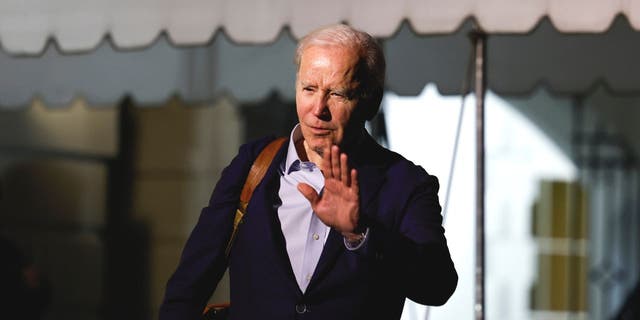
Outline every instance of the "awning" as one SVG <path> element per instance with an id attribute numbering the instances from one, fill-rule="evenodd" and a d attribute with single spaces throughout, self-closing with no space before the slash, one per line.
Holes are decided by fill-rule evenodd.
<path id="1" fill-rule="evenodd" d="M 403 20 L 407 20 L 419 34 L 450 33 L 457 29 L 466 18 L 473 16 L 484 30 L 491 33 L 524 33 L 533 29 L 541 18 L 548 17 L 561 32 L 604 32 L 617 15 L 621 14 L 627 17 L 634 29 L 640 28 L 640 0 L 532 0 L 524 1 L 502 0 L 328 0 L 323 1 L 307 0 L 13 0 L 0 2 L 0 38 L 5 51 L 15 54 L 42 52 L 48 39 L 54 39 L 63 52 L 85 51 L 95 49 L 107 35 L 118 48 L 137 48 L 151 45 L 161 33 L 166 33 L 171 42 L 182 46 L 207 43 L 218 29 L 223 29 L 233 41 L 256 43 L 272 42 L 286 25 L 294 36 L 298 37 L 319 26 L 343 21 L 381 37 L 391 37 Z"/>
<path id="2" fill-rule="evenodd" d="M 640 56 L 640 0 L 541 0 L 533 1 L 491 0 L 420 1 L 414 0 L 339 1 L 181 0 L 89 0 L 14 0 L 0 2 L 0 42 L 5 50 L 0 53 L 0 107 L 11 108 L 28 104 L 34 97 L 41 97 L 48 105 L 65 105 L 75 97 L 82 96 L 92 104 L 111 104 L 129 94 L 140 104 L 157 104 L 176 94 L 186 101 L 208 100 L 226 92 L 243 102 L 263 99 L 269 92 L 276 91 L 286 98 L 293 97 L 294 66 L 292 60 L 297 37 L 318 26 L 343 21 L 382 38 L 388 60 L 388 89 L 403 95 L 418 94 L 427 83 L 435 83 L 442 93 L 459 93 L 470 53 L 468 35 L 473 19 L 490 34 L 487 53 L 489 89 L 504 94 L 528 93 L 538 85 L 546 86 L 554 93 L 584 93 L 598 84 L 619 92 L 640 92 L 640 67 L 636 57 Z"/>

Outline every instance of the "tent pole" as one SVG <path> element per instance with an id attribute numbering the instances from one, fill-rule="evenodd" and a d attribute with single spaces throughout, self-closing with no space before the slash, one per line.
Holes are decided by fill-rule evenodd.
<path id="1" fill-rule="evenodd" d="M 475 75 L 474 86 L 476 101 L 476 230 L 475 235 L 476 239 L 475 280 L 475 296 L 474 311 L 476 320 L 483 320 L 485 316 L 485 238 L 484 232 L 485 210 L 485 146 L 484 142 L 485 130 L 484 126 L 485 122 L 485 101 L 486 81 L 486 65 L 485 61 L 486 53 L 486 45 L 487 35 L 477 28 L 471 33 L 471 37 L 475 58 Z"/>

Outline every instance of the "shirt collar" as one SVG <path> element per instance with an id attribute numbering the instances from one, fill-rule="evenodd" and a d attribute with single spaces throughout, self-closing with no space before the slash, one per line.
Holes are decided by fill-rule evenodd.
<path id="1" fill-rule="evenodd" d="M 311 162 L 303 162 L 301 161 L 296 148 L 296 143 L 304 138 L 301 131 L 300 124 L 296 124 L 296 126 L 292 129 L 286 156 L 285 161 L 280 168 L 282 172 L 288 174 L 293 171 L 299 171 L 301 166 L 308 168 L 316 165 Z M 361 134 L 351 142 L 350 146 L 351 148 L 347 151 L 349 155 L 349 161 L 352 163 L 359 163 L 368 157 L 367 152 L 362 152 L 364 147 L 371 144 L 372 138 L 363 127 Z M 377 145 L 375 141 L 373 145 Z M 295 166 L 292 170 L 291 166 Z"/>
<path id="2" fill-rule="evenodd" d="M 303 139 L 299 123 L 293 129 L 290 135 L 290 139 L 286 157 L 284 165 L 283 173 L 289 174 L 292 166 L 295 162 L 300 163 L 301 161 L 297 152 L 296 147 L 296 142 L 301 141 L 299 140 Z"/>

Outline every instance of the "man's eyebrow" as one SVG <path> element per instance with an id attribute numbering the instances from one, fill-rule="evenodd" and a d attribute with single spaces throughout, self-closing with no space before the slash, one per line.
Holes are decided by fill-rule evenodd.
<path id="1" fill-rule="evenodd" d="M 315 86 L 306 81 L 301 80 L 300 83 L 301 86 L 304 87 L 315 87 Z"/>

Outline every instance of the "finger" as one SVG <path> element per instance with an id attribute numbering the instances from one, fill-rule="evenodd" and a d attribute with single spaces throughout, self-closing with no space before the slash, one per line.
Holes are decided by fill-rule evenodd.
<path id="1" fill-rule="evenodd" d="M 340 155 L 341 172 L 340 173 L 341 179 L 344 185 L 348 187 L 350 186 L 350 176 L 348 167 L 347 162 L 347 155 L 343 153 L 343 154 Z"/>
<path id="2" fill-rule="evenodd" d="M 358 195 L 359 195 L 359 186 L 357 178 L 357 170 L 355 169 L 351 169 L 351 187 L 355 194 Z"/>
<path id="3" fill-rule="evenodd" d="M 339 147 L 334 145 L 331 149 L 331 160 L 332 176 L 337 179 L 341 179 L 340 166 L 340 158 Z"/>
<path id="4" fill-rule="evenodd" d="M 318 201 L 319 197 L 318 193 L 309 185 L 305 183 L 299 183 L 297 186 L 298 191 L 309 201 L 312 207 L 313 208 Z"/>
<path id="5" fill-rule="evenodd" d="M 332 174 L 331 161 L 331 147 L 327 148 L 326 148 L 322 154 L 322 162 L 320 166 L 322 172 L 325 179 L 333 178 Z"/>

